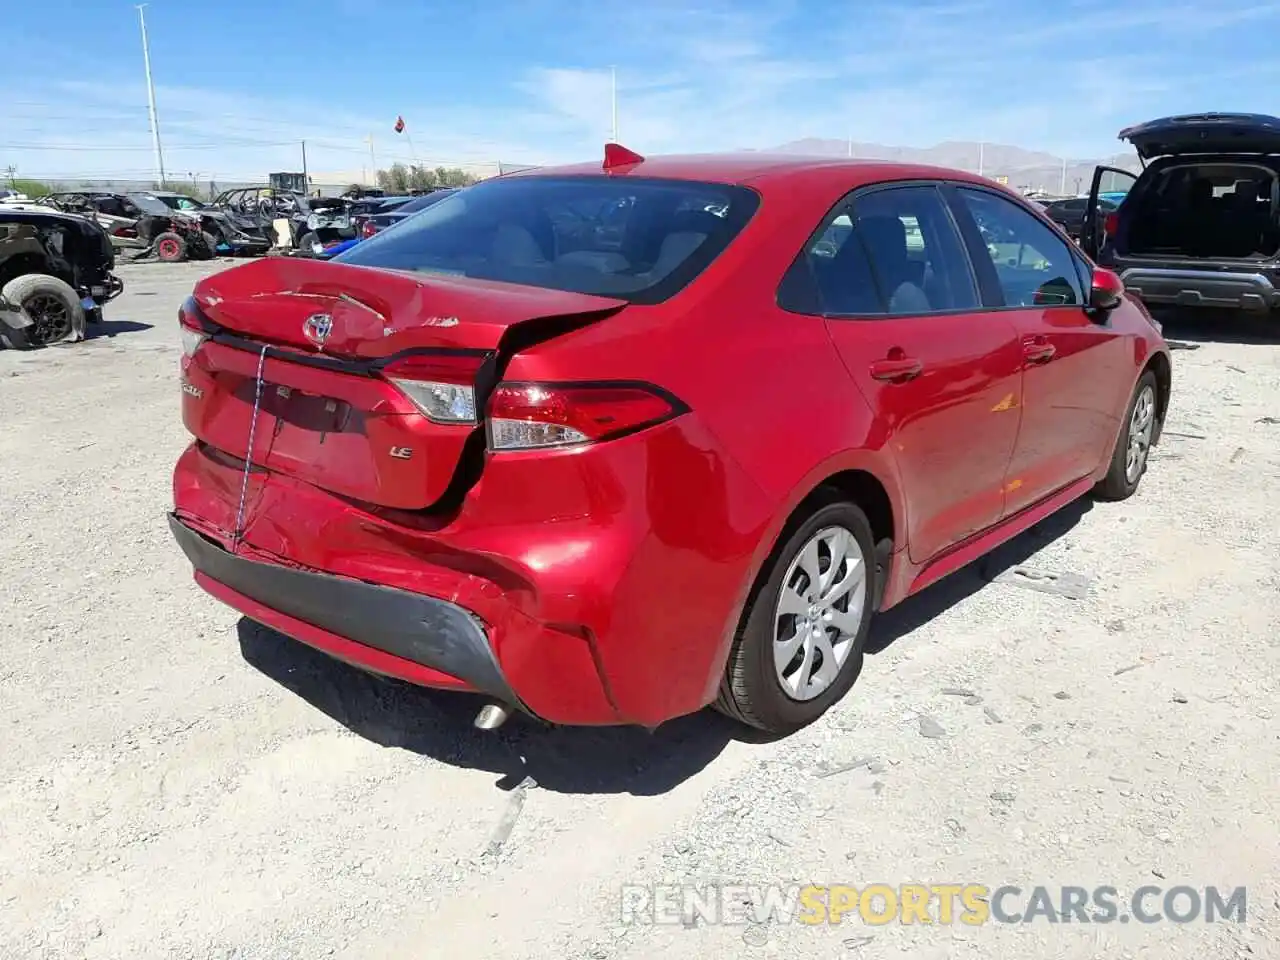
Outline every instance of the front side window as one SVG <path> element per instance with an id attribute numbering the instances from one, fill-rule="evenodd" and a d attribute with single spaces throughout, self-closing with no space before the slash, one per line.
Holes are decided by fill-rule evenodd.
<path id="1" fill-rule="evenodd" d="M 1085 301 L 1076 264 L 1066 243 L 1046 224 L 1011 200 L 986 191 L 959 187 L 957 192 L 977 226 L 1006 306 L 1082 306 Z"/>
<path id="2" fill-rule="evenodd" d="M 759 205 L 758 194 L 744 187 L 723 184 L 596 175 L 572 177 L 512 177 L 485 181 L 454 193 L 401 223 L 395 230 L 381 232 L 334 259 L 347 264 L 430 273 L 442 273 L 619 298 L 638 303 L 655 303 L 674 295 L 715 259 L 747 223 Z"/>

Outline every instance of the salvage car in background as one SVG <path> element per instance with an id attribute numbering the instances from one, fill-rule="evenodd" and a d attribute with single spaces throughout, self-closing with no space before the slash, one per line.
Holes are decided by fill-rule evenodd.
<path id="1" fill-rule="evenodd" d="M 317 244 L 321 246 L 353 237 L 355 233 L 347 208 L 349 202 L 340 198 L 309 198 L 298 192 L 286 191 L 268 186 L 253 186 L 224 191 L 212 203 L 213 207 L 249 221 L 265 236 L 274 238 L 274 246 L 290 250 L 301 249 L 314 252 Z"/>
<path id="2" fill-rule="evenodd" d="M 114 250 L 103 228 L 90 219 L 71 214 L 10 209 L 0 205 L 0 300 L 0 342 L 9 347 L 39 347 L 62 340 L 78 340 L 84 337 L 86 323 L 101 321 L 103 306 L 123 291 L 123 284 L 114 274 Z"/>
<path id="3" fill-rule="evenodd" d="M 176 464 L 171 528 L 204 589 L 249 617 L 373 672 L 491 697 L 475 722 L 492 728 L 517 709 L 554 723 L 654 725 L 712 703 L 741 722 L 779 735 L 816 720 L 856 682 L 872 618 L 1089 493 L 1118 501 L 1136 492 L 1169 404 L 1172 365 L 1158 328 L 1111 271 L 1096 268 L 1033 204 L 975 174 L 884 162 L 735 155 L 647 159 L 609 143 L 603 163 L 501 176 L 464 189 L 330 261 L 272 257 L 201 279 L 181 309 L 183 421 L 194 440 Z M 1016 252 L 988 249 L 986 235 Z"/>
<path id="4" fill-rule="evenodd" d="M 148 193 L 119 194 L 107 192 L 91 191 L 54 193 L 40 199 L 41 203 L 63 211 L 93 218 L 105 230 L 115 249 L 133 251 L 135 260 L 154 255 L 165 262 L 178 262 L 188 259 L 208 259 L 214 253 L 201 227 L 200 219 L 172 209 Z"/>
<path id="5" fill-rule="evenodd" d="M 1209 113 L 1162 118 L 1122 130 L 1119 137 L 1131 143 L 1146 168 L 1139 174 L 1111 166 L 1095 169 L 1088 209 L 1101 211 L 1104 184 L 1125 193 L 1125 201 L 1110 214 L 1086 217 L 1082 247 L 1101 263 L 1119 272 L 1129 290 L 1151 305 L 1229 308 L 1264 313 L 1280 310 L 1280 118 L 1250 114 Z"/>
<path id="6" fill-rule="evenodd" d="M 214 253 L 241 256 L 263 255 L 271 249 L 272 241 L 254 222 L 231 214 L 184 194 L 165 191 L 154 191 L 148 194 L 173 211 L 199 221 L 206 244 Z"/>
<path id="7" fill-rule="evenodd" d="M 359 224 L 356 237 L 314 247 L 309 250 L 298 250 L 299 255 L 325 260 L 332 259 L 354 247 L 360 242 L 389 227 L 406 219 L 457 192 L 457 187 L 439 190 L 416 198 L 393 198 L 383 207 L 370 214 L 353 218 Z"/>

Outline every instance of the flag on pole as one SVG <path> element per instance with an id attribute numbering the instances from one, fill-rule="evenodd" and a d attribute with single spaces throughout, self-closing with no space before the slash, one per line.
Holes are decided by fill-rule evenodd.
<path id="1" fill-rule="evenodd" d="M 405 132 L 405 122 L 402 116 L 398 115 L 394 126 L 394 130 L 397 134 Z"/>

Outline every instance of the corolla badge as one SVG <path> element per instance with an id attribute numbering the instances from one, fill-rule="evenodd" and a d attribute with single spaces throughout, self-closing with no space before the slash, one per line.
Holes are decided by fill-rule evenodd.
<path id="1" fill-rule="evenodd" d="M 323 349 L 325 343 L 331 334 L 333 325 L 332 317 L 327 314 L 320 313 L 309 316 L 303 323 L 303 335 L 319 349 Z"/>

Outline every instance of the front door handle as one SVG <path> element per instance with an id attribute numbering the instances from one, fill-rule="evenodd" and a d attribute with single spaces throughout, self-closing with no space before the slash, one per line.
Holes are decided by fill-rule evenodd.
<path id="1" fill-rule="evenodd" d="M 873 362 L 870 366 L 870 374 L 873 379 L 884 381 L 904 381 L 912 379 L 919 375 L 923 368 L 922 362 L 917 359 L 907 357 L 895 358 L 889 359 L 883 359 Z"/>
<path id="2" fill-rule="evenodd" d="M 1041 336 L 1023 340 L 1024 359 L 1031 363 L 1045 363 L 1051 360 L 1056 354 L 1056 347 Z"/>

